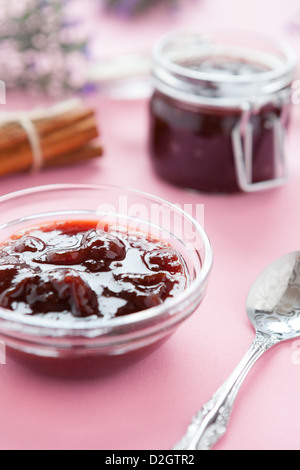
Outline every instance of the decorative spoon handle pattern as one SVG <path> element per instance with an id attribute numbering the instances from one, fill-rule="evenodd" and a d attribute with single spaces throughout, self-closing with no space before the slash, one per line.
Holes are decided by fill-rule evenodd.
<path id="1" fill-rule="evenodd" d="M 186 433 L 179 443 L 174 448 L 174 450 L 211 450 L 212 448 L 226 432 L 236 398 L 241 386 L 252 367 L 261 356 L 265 352 L 280 341 L 277 337 L 264 334 L 258 332 L 249 350 L 243 359 L 228 379 L 194 417 L 189 426 Z"/>

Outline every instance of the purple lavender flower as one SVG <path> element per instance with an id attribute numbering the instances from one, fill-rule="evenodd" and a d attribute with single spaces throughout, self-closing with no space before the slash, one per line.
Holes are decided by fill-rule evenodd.
<path id="1" fill-rule="evenodd" d="M 23 88 L 37 89 L 48 94 L 53 94 L 77 91 L 81 89 L 86 83 L 80 83 L 81 74 L 75 71 L 84 69 L 88 54 L 88 39 L 81 34 L 81 22 L 70 16 L 70 12 L 65 7 L 71 0 L 24 0 L 20 2 L 16 0 L 0 0 L 0 79 L 6 83 L 8 89 L 18 89 Z"/>
<path id="2" fill-rule="evenodd" d="M 135 14 L 140 13 L 149 9 L 153 7 L 158 4 L 174 5 L 178 3 L 179 0 L 102 0 L 106 8 L 110 11 L 114 11 L 124 16 L 131 16 Z"/>

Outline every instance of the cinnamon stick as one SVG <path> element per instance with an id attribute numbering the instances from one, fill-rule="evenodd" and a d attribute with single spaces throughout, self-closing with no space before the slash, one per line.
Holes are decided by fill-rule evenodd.
<path id="1" fill-rule="evenodd" d="M 101 145 L 88 145 L 81 148 L 74 152 L 67 154 L 63 155 L 60 157 L 52 160 L 48 160 L 45 165 L 46 168 L 50 168 L 58 166 L 66 166 L 71 164 L 78 163 L 100 157 L 103 153 L 103 149 Z"/>
<path id="2" fill-rule="evenodd" d="M 94 111 L 90 108 L 86 109 L 79 107 L 48 118 L 36 119 L 33 123 L 40 140 L 40 147 L 44 162 L 43 166 L 47 168 L 57 166 L 68 165 L 101 156 L 103 153 L 103 147 L 94 140 L 99 137 L 99 133 Z M 33 167 L 34 159 L 31 147 L 29 137 L 19 122 L 12 122 L 7 124 L 0 126 L 0 176 L 6 175 L 16 172 L 20 172 L 28 170 Z"/>
<path id="3" fill-rule="evenodd" d="M 70 152 L 82 146 L 94 138 L 98 137 L 98 132 L 93 118 L 78 123 L 73 126 L 69 126 L 63 129 L 53 133 L 41 140 L 41 148 L 43 156 L 45 162 Z M 29 142 L 25 142 L 25 143 L 9 150 L 9 151 L 0 151 L 0 176 L 18 171 L 23 171 L 32 167 L 33 162 L 32 151 Z"/>
<path id="4" fill-rule="evenodd" d="M 53 118 L 48 118 L 33 121 L 33 122 L 40 137 L 44 136 L 65 127 L 70 126 L 78 122 L 94 116 L 93 110 L 89 109 L 88 110 L 80 109 L 81 110 L 69 111 Z M 17 122 L 0 126 L 0 150 L 7 149 L 28 141 L 28 137 L 22 126 Z"/>

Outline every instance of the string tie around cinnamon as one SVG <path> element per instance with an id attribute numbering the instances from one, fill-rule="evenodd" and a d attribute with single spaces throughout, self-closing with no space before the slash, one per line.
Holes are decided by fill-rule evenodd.
<path id="1" fill-rule="evenodd" d="M 44 167 L 71 164 L 102 155 L 102 147 L 93 141 L 98 135 L 97 124 L 94 111 L 84 107 L 80 99 L 75 98 L 55 105 L 46 109 L 37 109 L 29 111 L 13 112 L 4 113 L 0 115 L 0 176 L 18 171 L 30 170 L 36 173 Z"/>

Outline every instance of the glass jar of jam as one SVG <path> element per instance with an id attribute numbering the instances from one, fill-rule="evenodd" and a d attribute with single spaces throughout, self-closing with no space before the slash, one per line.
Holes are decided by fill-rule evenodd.
<path id="1" fill-rule="evenodd" d="M 291 86 L 294 78 L 297 61 L 296 53 L 288 44 L 261 36 L 245 33 L 228 33 L 198 34 L 179 32 L 171 32 L 158 40 L 153 49 L 153 76 L 154 90 L 150 103 L 150 156 L 156 172 L 163 179 L 176 185 L 201 191 L 223 193 L 242 191 L 250 192 L 269 188 L 284 184 L 288 175 L 284 147 L 286 131 L 290 120 Z"/>

